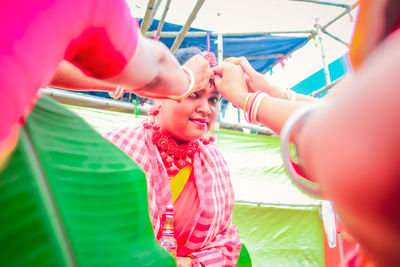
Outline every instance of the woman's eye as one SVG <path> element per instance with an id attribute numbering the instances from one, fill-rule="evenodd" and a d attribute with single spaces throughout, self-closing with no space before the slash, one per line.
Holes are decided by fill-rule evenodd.
<path id="1" fill-rule="evenodd" d="M 220 98 L 214 97 L 210 98 L 209 97 L 209 102 L 214 103 L 212 104 L 217 104 L 220 100 Z"/>
<path id="2" fill-rule="evenodd" d="M 194 98 L 198 98 L 199 96 L 200 95 L 196 92 L 194 92 L 188 97 Z"/>

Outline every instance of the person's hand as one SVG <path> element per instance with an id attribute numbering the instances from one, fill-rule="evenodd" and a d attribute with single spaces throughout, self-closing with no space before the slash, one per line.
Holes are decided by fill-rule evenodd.
<path id="1" fill-rule="evenodd" d="M 189 257 L 177 257 L 176 259 L 177 267 L 198 267 L 199 265 L 199 263 L 197 259 L 193 259 Z"/>
<path id="2" fill-rule="evenodd" d="M 271 83 L 266 77 L 266 76 L 256 71 L 251 65 L 245 57 L 241 57 L 237 58 L 228 58 L 224 61 L 235 64 L 240 66 L 245 74 L 246 80 L 247 85 L 250 91 L 254 92 L 259 91 L 267 93 L 268 95 L 280 98 L 286 98 L 285 90 Z"/>
<path id="3" fill-rule="evenodd" d="M 239 108 L 243 109 L 244 102 L 249 92 L 246 82 L 245 74 L 240 66 L 230 63 L 225 62 L 221 65 L 213 68 L 214 74 L 214 79 L 216 87 L 223 97 L 229 101 L 234 105 Z"/>
<path id="4" fill-rule="evenodd" d="M 194 91 L 198 91 L 204 89 L 209 83 L 213 78 L 213 71 L 212 71 L 208 62 L 203 56 L 199 54 L 194 56 L 187 61 L 184 65 L 184 66 L 189 68 L 193 73 L 195 78 L 195 86 Z"/>

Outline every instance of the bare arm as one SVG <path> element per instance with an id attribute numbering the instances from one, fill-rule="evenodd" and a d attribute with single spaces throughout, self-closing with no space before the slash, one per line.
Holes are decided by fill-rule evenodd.
<path id="1" fill-rule="evenodd" d="M 301 94 L 298 94 L 288 89 L 283 88 L 277 85 L 270 82 L 266 76 L 256 71 L 247 60 L 244 56 L 239 58 L 228 58 L 227 61 L 240 66 L 246 75 L 246 82 L 250 91 L 259 91 L 267 93 L 270 96 L 281 99 L 287 100 L 291 98 L 296 101 L 315 101 L 316 99 L 312 97 Z M 290 95 L 287 94 L 290 93 Z"/>
<path id="2" fill-rule="evenodd" d="M 77 67 L 69 62 L 65 60 L 61 62 L 56 71 L 50 85 L 54 87 L 69 89 L 80 91 L 82 90 L 85 91 L 89 90 L 94 91 L 114 91 L 116 87 L 114 84 L 111 84 L 101 80 L 90 77 L 86 75 Z"/>
<path id="3" fill-rule="evenodd" d="M 187 75 L 180 67 L 179 63 L 165 45 L 158 41 L 146 38 L 140 35 L 137 51 L 125 68 L 119 75 L 107 80 L 108 81 L 118 84 L 139 95 L 146 96 L 150 95 L 154 98 L 163 98 L 168 95 L 179 96 L 183 94 L 188 90 L 190 82 Z M 195 91 L 204 88 L 208 83 L 213 74 L 209 67 L 208 62 L 200 55 L 196 55 L 189 60 L 187 66 L 191 69 L 195 77 Z"/>
<path id="4" fill-rule="evenodd" d="M 135 54 L 121 73 L 114 77 L 104 80 L 100 80 L 87 76 L 78 68 L 69 62 L 63 61 L 57 70 L 50 85 L 57 87 L 76 90 L 114 91 L 117 85 L 123 86 L 126 90 L 142 96 L 156 98 L 164 98 L 168 96 L 179 96 L 185 93 L 189 89 L 190 80 L 185 72 L 180 67 L 179 63 L 165 45 L 157 41 L 152 40 L 139 35 L 138 46 Z M 199 55 L 190 59 L 185 65 L 191 69 L 195 77 L 195 90 L 203 88 L 207 85 L 210 79 L 213 75 L 206 60 Z"/>
<path id="5" fill-rule="evenodd" d="M 400 167 L 399 163 L 400 155 L 400 107 L 399 103 L 400 95 L 398 76 L 398 72 L 400 68 L 400 34 L 398 33 L 376 50 L 353 77 L 343 84 L 336 94 L 331 97 L 324 108 L 311 114 L 304 123 L 297 137 L 297 147 L 304 169 L 308 175 L 320 183 L 323 192 L 326 197 L 333 200 L 342 220 L 367 252 L 372 256 L 383 266 L 393 266 L 398 265 L 398 256 L 396 264 L 392 261 L 399 253 L 400 232 L 398 226 L 400 222 L 398 211 L 400 200 L 399 187 Z"/>
<path id="6" fill-rule="evenodd" d="M 249 96 L 248 103 L 252 102 L 252 96 L 250 91 L 246 79 L 245 74 L 240 66 L 229 63 L 225 63 L 221 66 L 214 68 L 215 74 L 215 82 L 218 90 L 223 96 L 225 98 L 239 108 L 243 109 L 247 97 Z M 287 119 L 292 113 L 296 109 L 306 104 L 306 102 L 298 101 L 293 102 L 275 97 L 267 96 L 261 102 L 257 115 L 257 121 L 268 127 L 276 133 L 280 134 L 282 128 Z"/>

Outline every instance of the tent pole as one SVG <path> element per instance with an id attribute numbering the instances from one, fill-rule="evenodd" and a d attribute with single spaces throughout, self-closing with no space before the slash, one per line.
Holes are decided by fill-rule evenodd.
<path id="1" fill-rule="evenodd" d="M 40 90 L 42 94 L 43 93 L 55 99 L 59 102 L 64 104 L 94 108 L 97 108 L 103 110 L 111 110 L 121 112 L 134 114 L 136 112 L 136 108 L 135 104 L 122 101 L 116 100 L 93 96 L 85 94 L 70 92 L 65 90 L 53 88 L 45 88 Z M 263 126 L 256 125 L 250 124 L 242 124 L 232 123 L 225 121 L 221 121 L 220 124 L 221 128 L 236 130 L 241 130 L 245 128 L 269 135 L 274 135 L 274 133 L 269 129 Z M 139 106 L 139 110 L 141 115 L 147 115 L 148 109 L 150 108 Z"/>
<path id="2" fill-rule="evenodd" d="M 154 7 L 151 13 L 149 21 L 146 30 L 145 28 L 145 32 L 147 31 L 150 26 L 151 26 L 155 16 L 160 5 L 162 1 L 163 0 L 157 0 L 157 2 L 156 2 Z"/>
<path id="3" fill-rule="evenodd" d="M 330 2 L 321 1 L 313 0 L 292 0 L 290 1 L 295 1 L 311 3 L 319 4 L 324 5 L 336 6 L 337 7 L 348 8 L 349 6 L 350 5 L 336 3 Z"/>
<path id="4" fill-rule="evenodd" d="M 171 47 L 171 51 L 174 51 L 179 48 L 179 47 L 183 40 L 191 25 L 200 9 L 203 4 L 205 0 L 198 0 L 188 19 L 185 24 L 180 31 L 173 44 Z"/>
<path id="5" fill-rule="evenodd" d="M 343 77 L 339 78 L 332 82 L 330 84 L 323 87 L 322 88 L 315 91 L 308 95 L 314 97 L 315 97 L 323 92 L 324 92 L 330 89 L 336 85 L 340 80 L 342 80 Z"/>
<path id="6" fill-rule="evenodd" d="M 157 28 L 156 35 L 157 37 L 160 36 L 160 33 L 163 27 L 167 13 L 168 13 L 170 4 L 171 2 L 171 0 L 168 0 L 165 6 L 162 16 L 160 20 Z"/>
<path id="7" fill-rule="evenodd" d="M 319 18 L 316 18 L 315 21 L 314 27 L 316 28 L 319 41 L 321 49 L 322 60 L 324 72 L 325 79 L 326 85 L 329 85 L 331 82 L 330 75 L 328 67 L 326 63 L 326 58 L 325 51 L 323 45 L 321 30 L 321 26 L 319 23 Z"/>
<path id="8" fill-rule="evenodd" d="M 239 200 L 235 200 L 235 204 L 256 205 L 254 206 L 275 206 L 294 207 L 321 207 L 321 202 L 317 203 L 311 203 L 299 204 L 291 203 L 273 202 L 259 202 L 251 201 Z"/>
<path id="9" fill-rule="evenodd" d="M 349 48 L 350 48 L 350 44 L 347 43 L 336 36 L 332 34 L 325 30 L 322 30 L 322 32 L 329 36 L 337 41 L 341 43 Z"/>
<path id="10" fill-rule="evenodd" d="M 223 36 L 222 34 L 218 34 L 217 43 L 217 64 L 221 64 L 223 60 Z M 218 109 L 219 113 L 218 118 L 215 124 L 214 125 L 214 129 L 213 135 L 216 141 L 218 141 L 219 130 L 220 126 L 221 116 L 221 102 L 219 102 L 218 105 Z"/>
<path id="11" fill-rule="evenodd" d="M 358 0 L 356 3 L 355 3 L 345 11 L 340 14 L 336 17 L 334 18 L 329 22 L 321 27 L 321 30 L 326 30 L 326 28 L 333 24 L 335 22 L 342 17 L 347 14 L 355 8 L 360 4 Z"/>
<path id="12" fill-rule="evenodd" d="M 147 6 L 145 15 L 142 21 L 141 28 L 141 33 L 144 34 L 146 32 L 153 8 L 155 0 L 149 0 Z"/>
<path id="13" fill-rule="evenodd" d="M 217 50 L 218 48 L 217 55 L 217 63 L 220 64 L 223 62 L 223 34 L 221 33 L 220 32 L 217 36 Z"/>
<path id="14" fill-rule="evenodd" d="M 297 31 L 282 31 L 260 32 L 254 32 L 232 33 L 228 32 L 226 33 L 222 32 L 222 33 L 224 37 L 235 36 L 249 36 L 260 35 L 281 34 L 304 34 L 308 36 L 311 32 L 308 30 L 301 30 Z M 194 32 L 187 32 L 185 36 L 186 37 L 204 37 L 208 34 L 207 33 L 206 31 L 198 31 Z M 181 32 L 163 31 L 165 32 L 160 32 L 160 36 L 163 37 L 174 37 L 178 36 Z M 150 37 L 154 34 L 151 32 L 146 32 L 144 35 L 148 37 Z M 219 34 L 215 32 L 211 32 L 211 36 L 215 37 Z"/>

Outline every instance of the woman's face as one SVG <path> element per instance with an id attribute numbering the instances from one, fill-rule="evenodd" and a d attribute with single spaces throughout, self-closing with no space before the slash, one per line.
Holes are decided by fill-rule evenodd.
<path id="1" fill-rule="evenodd" d="M 178 139 L 186 141 L 192 141 L 200 138 L 207 134 L 216 120 L 218 115 L 218 103 L 221 97 L 212 83 L 205 88 L 194 93 L 179 103 L 171 100 L 165 100 L 163 101 L 159 116 L 160 127 L 162 129 Z"/>

